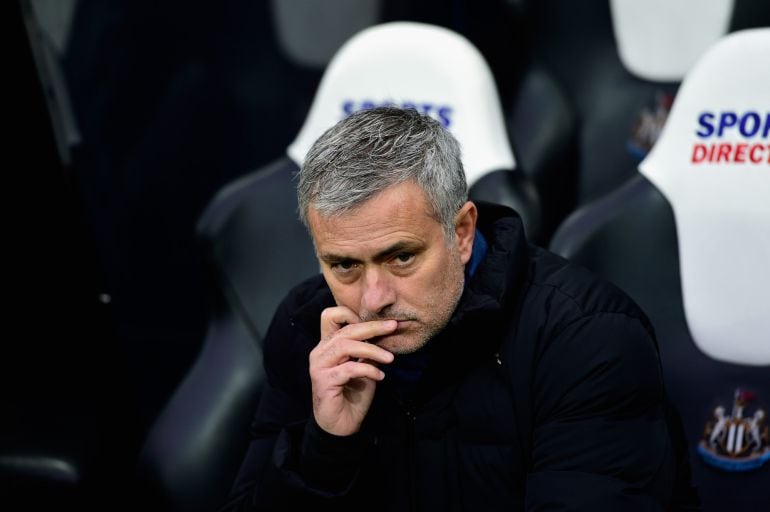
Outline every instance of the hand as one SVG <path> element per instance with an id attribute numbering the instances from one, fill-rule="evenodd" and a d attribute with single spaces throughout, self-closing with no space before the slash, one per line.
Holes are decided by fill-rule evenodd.
<path id="1" fill-rule="evenodd" d="M 345 436 L 357 432 L 371 405 L 377 382 L 384 378 L 384 373 L 375 365 L 391 363 L 394 358 L 393 354 L 365 340 L 392 333 L 397 327 L 396 320 L 362 322 L 356 314 L 348 308 L 340 306 L 325 309 L 321 315 L 321 341 L 311 352 L 309 357 L 313 399 L 313 411 L 316 422 L 324 430 L 334 435 Z"/>

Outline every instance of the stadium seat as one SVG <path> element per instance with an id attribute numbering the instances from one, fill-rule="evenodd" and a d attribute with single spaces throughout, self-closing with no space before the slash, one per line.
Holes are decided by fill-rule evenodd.
<path id="1" fill-rule="evenodd" d="M 536 197 L 515 167 L 492 76 L 478 51 L 462 37 L 446 29 L 417 23 L 399 22 L 366 29 L 346 43 L 335 56 L 324 76 L 302 130 L 288 149 L 287 156 L 224 187 L 209 204 L 198 222 L 198 234 L 205 244 L 215 273 L 216 309 L 201 354 L 151 429 L 140 458 L 140 472 L 153 495 L 147 498 L 172 510 L 206 510 L 227 494 L 245 447 L 248 423 L 259 395 L 262 372 L 259 346 L 277 304 L 293 285 L 318 272 L 318 265 L 308 234 L 298 219 L 294 177 L 310 145 L 327 128 L 355 110 L 387 103 L 411 105 L 443 122 L 460 139 L 469 180 L 485 198 L 510 201 L 522 211 L 535 232 L 537 220 Z"/>
<path id="2" fill-rule="evenodd" d="M 13 142 L 3 148 L 8 171 L 4 177 L 7 250 L 3 258 L 5 303 L 3 319 L 7 330 L 0 351 L 0 404 L 4 407 L 0 424 L 0 510 L 46 510 L 56 507 L 82 511 L 115 491 L 111 483 L 124 478 L 131 472 L 125 470 L 136 450 L 133 417 L 136 412 L 126 391 L 124 369 L 110 324 L 110 306 L 99 299 L 100 286 L 93 241 L 83 219 L 78 194 L 78 170 L 71 165 L 70 145 L 77 137 L 71 121 L 68 90 L 62 81 L 53 39 L 42 29 L 39 15 L 30 1 L 3 2 L 0 19 L 11 50 L 7 68 L 6 93 L 14 105 L 6 119 L 13 128 Z"/>
<path id="3" fill-rule="evenodd" d="M 700 58 L 684 80 L 659 139 L 632 178 L 612 193 L 579 209 L 567 219 L 554 236 L 551 249 L 614 282 L 630 294 L 648 313 L 657 333 L 668 394 L 682 415 L 694 478 L 706 510 L 770 510 L 770 493 L 766 492 L 770 474 L 767 414 L 770 409 L 770 294 L 770 201 L 770 67 L 761 64 L 770 56 L 770 28 L 740 31 L 725 37 Z"/>
<path id="4" fill-rule="evenodd" d="M 599 0 L 572 2 L 568 0 L 524 1 L 529 22 L 534 56 L 532 70 L 526 74 L 508 117 L 510 130 L 522 171 L 535 181 L 541 200 L 546 232 L 551 233 L 572 210 L 613 190 L 634 174 L 636 167 L 656 139 L 683 76 L 698 56 L 722 35 L 742 27 L 770 24 L 770 4 L 762 0 L 705 0 L 670 1 Z M 548 144 L 540 143 L 541 138 L 547 138 Z"/>
<path id="5" fill-rule="evenodd" d="M 217 247 L 217 264 L 226 269 L 238 269 L 239 275 L 229 279 L 259 332 L 263 333 L 279 300 L 293 284 L 318 271 L 310 240 L 297 218 L 294 176 L 311 144 L 324 130 L 355 110 L 386 104 L 413 106 L 443 122 L 457 137 L 463 149 L 463 159 L 472 195 L 475 187 L 498 180 L 511 185 L 494 188 L 496 193 L 508 196 L 535 232 L 537 228 L 538 208 L 532 190 L 514 169 L 515 163 L 507 138 L 493 80 L 480 55 L 465 39 L 446 29 L 417 23 L 396 22 L 367 29 L 350 40 L 336 55 L 326 72 L 303 128 L 287 151 L 287 156 L 228 185 L 214 198 L 201 218 L 199 227 Z M 236 245 L 220 245 L 220 239 Z"/>

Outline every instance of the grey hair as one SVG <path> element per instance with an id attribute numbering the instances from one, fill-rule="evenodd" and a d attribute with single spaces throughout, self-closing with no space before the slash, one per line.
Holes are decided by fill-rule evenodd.
<path id="1" fill-rule="evenodd" d="M 308 212 L 311 207 L 321 216 L 335 216 L 352 210 L 388 187 L 413 180 L 421 187 L 432 209 L 431 214 L 443 227 L 447 242 L 454 239 L 454 216 L 467 199 L 467 186 L 458 142 L 440 123 L 411 109 L 391 107 L 379 107 L 354 113 L 325 132 L 311 147 L 299 174 L 298 203 L 300 220 L 308 227 Z"/>

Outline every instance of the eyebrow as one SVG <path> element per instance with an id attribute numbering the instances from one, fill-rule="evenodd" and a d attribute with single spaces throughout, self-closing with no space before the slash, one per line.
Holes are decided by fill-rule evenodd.
<path id="1" fill-rule="evenodd" d="M 402 251 L 415 252 L 419 251 L 422 245 L 413 242 L 399 241 L 379 252 L 374 255 L 373 261 L 381 261 L 385 259 L 389 256 Z M 320 259 L 329 264 L 340 263 L 338 262 L 347 261 L 358 262 L 358 259 L 331 253 L 325 253 L 318 256 Z"/>

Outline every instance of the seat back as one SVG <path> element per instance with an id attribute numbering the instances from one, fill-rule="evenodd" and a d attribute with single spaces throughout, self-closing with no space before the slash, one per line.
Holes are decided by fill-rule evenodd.
<path id="1" fill-rule="evenodd" d="M 515 165 L 513 154 L 507 139 L 502 112 L 494 80 L 484 58 L 465 38 L 447 29 L 413 22 L 396 22 L 380 25 L 363 31 L 352 38 L 342 47 L 328 67 L 302 129 L 288 149 L 289 156 L 300 166 L 313 142 L 328 128 L 354 111 L 389 104 L 414 108 L 435 118 L 451 131 L 461 144 L 467 180 L 470 186 L 487 172 L 502 169 L 513 169 Z"/>
<path id="2" fill-rule="evenodd" d="M 685 77 L 659 141 L 639 167 L 641 173 L 607 196 L 578 210 L 560 227 L 550 248 L 593 270 L 624 288 L 647 311 L 657 332 L 666 383 L 670 397 L 680 411 L 689 446 L 694 479 L 707 509 L 769 508 L 770 496 L 766 491 L 770 456 L 766 416 L 770 405 L 770 294 L 770 272 L 766 264 L 770 259 L 770 95 L 770 67 L 755 65 L 770 55 L 770 29 L 752 29 L 725 37 L 705 54 Z"/>
<path id="3" fill-rule="evenodd" d="M 523 80 L 526 87 L 514 106 L 511 122 L 514 141 L 525 140 L 532 129 L 531 105 L 539 105 L 535 121 L 548 118 L 549 126 L 572 132 L 572 136 L 560 135 L 561 141 L 569 140 L 571 149 L 559 149 L 571 157 L 555 168 L 543 164 L 544 160 L 526 145 L 515 145 L 522 170 L 536 182 L 543 205 L 543 215 L 550 226 L 555 215 L 560 221 L 572 210 L 613 190 L 634 174 L 639 163 L 656 140 L 684 74 L 709 45 L 734 28 L 731 22 L 734 13 L 746 11 L 746 4 L 768 4 L 762 0 L 699 0 L 637 2 L 630 0 L 571 2 L 560 0 L 542 0 L 529 5 L 536 69 Z M 753 23 L 762 22 L 762 16 L 753 16 Z M 540 75 L 554 79 L 552 85 Z"/>
<path id="4" fill-rule="evenodd" d="M 479 51 L 462 36 L 445 28 L 413 22 L 393 22 L 364 30 L 348 41 L 335 56 L 322 80 L 306 121 L 297 137 L 288 149 L 288 156 L 300 166 L 310 146 L 326 129 L 354 111 L 384 105 L 411 107 L 440 121 L 460 142 L 464 167 L 472 198 L 502 203 L 517 209 L 522 216 L 528 235 L 536 239 L 540 228 L 540 206 L 534 187 L 525 176 L 515 171 L 515 161 L 506 130 L 501 104 L 491 71 Z"/>
<path id="5" fill-rule="evenodd" d="M 767 263 L 770 259 L 770 145 L 770 67 L 755 64 L 770 52 L 770 29 L 757 29 L 725 40 L 708 54 L 708 58 L 689 75 L 659 141 L 638 169 L 667 197 L 673 207 L 678 231 L 684 305 L 689 327 L 699 348 L 715 359 L 741 364 L 770 364 L 770 343 L 763 342 L 758 333 L 770 332 L 770 315 L 768 311 L 770 279 Z"/>
<path id="6" fill-rule="evenodd" d="M 0 349 L 0 400 L 3 410 L 0 425 L 0 509 L 46 510 L 56 507 L 81 511 L 115 493 L 114 482 L 127 480 L 138 437 L 133 420 L 136 411 L 126 385 L 127 377 L 111 321 L 110 306 L 99 300 L 101 278 L 91 228 L 84 221 L 79 187 L 80 169 L 73 165 L 70 152 L 79 135 L 71 110 L 69 90 L 62 78 L 59 45 L 68 29 L 66 21 L 57 26 L 63 31 L 54 34 L 45 22 L 56 7 L 65 18 L 69 10 L 61 4 L 46 6 L 23 0 L 2 3 L 0 21 L 9 48 L 4 93 L 15 104 L 5 117 L 13 129 L 13 143 L 4 146 L 3 157 L 7 163 L 3 186 L 7 193 L 4 203 L 6 248 L 3 259 L 4 294 L 8 297 L 2 312 L 7 334 Z"/>
<path id="7" fill-rule="evenodd" d="M 680 0 L 674 3 L 663 0 L 652 0 L 642 3 L 631 0 L 610 0 L 612 23 L 618 54 L 624 67 L 636 76 L 650 81 L 665 82 L 679 82 L 703 52 L 728 32 L 736 0 Z"/>

